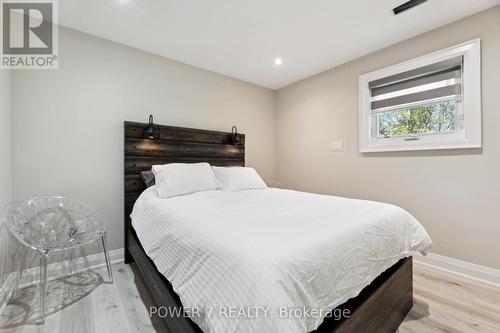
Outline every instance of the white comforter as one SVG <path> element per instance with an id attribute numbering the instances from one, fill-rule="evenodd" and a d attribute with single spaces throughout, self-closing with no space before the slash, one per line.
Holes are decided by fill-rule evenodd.
<path id="1" fill-rule="evenodd" d="M 327 312 L 355 296 L 376 277 L 399 260 L 410 255 L 412 251 L 426 252 L 432 244 L 428 234 L 415 218 L 401 208 L 387 204 L 293 191 L 273 189 L 235 192 L 210 191 L 159 200 L 153 187 L 144 192 L 136 202 L 132 215 L 132 224 L 147 254 L 170 282 L 187 310 L 192 312 L 191 317 L 205 332 L 222 333 L 272 332 L 303 333 L 316 329 L 322 322 Z M 302 312 L 289 312 L 294 308 L 306 310 Z"/>

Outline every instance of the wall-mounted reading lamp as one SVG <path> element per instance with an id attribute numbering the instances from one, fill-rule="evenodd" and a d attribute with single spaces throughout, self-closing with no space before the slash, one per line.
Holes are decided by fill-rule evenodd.
<path id="1" fill-rule="evenodd" d="M 241 139 L 240 135 L 236 126 L 233 126 L 232 129 L 231 133 L 232 135 L 232 143 L 237 146 L 239 146 L 241 143 Z"/>
<path id="2" fill-rule="evenodd" d="M 154 139 L 159 138 L 159 129 L 157 132 L 156 127 L 157 127 L 154 123 L 153 115 L 150 115 L 149 118 L 149 122 L 148 126 L 144 129 L 144 135 L 143 133 L 144 138 Z"/>

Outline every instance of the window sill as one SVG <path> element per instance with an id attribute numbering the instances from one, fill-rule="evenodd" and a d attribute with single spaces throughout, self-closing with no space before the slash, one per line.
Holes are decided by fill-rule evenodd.
<path id="1" fill-rule="evenodd" d="M 417 141 L 412 144 L 407 143 L 401 144 L 386 144 L 388 145 L 376 144 L 368 145 L 360 148 L 360 153 L 365 154 L 365 153 L 388 152 L 420 151 L 437 150 L 467 149 L 473 149 L 482 148 L 482 143 L 464 142 L 457 142 L 435 143 L 424 143 Z"/>

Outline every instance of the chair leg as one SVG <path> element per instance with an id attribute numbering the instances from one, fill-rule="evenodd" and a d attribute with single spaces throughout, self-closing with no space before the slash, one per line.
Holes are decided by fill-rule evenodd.
<path id="1" fill-rule="evenodd" d="M 66 276 L 68 277 L 72 276 L 74 271 L 73 267 L 74 261 L 75 251 L 74 249 L 70 251 L 69 255 L 69 259 L 67 267 L 67 271 Z"/>
<path id="2" fill-rule="evenodd" d="M 113 283 L 113 278 L 111 264 L 109 254 L 107 247 L 106 235 L 105 233 L 102 237 L 103 252 L 104 252 L 107 268 L 109 281 L 107 282 Z"/>
<path id="3" fill-rule="evenodd" d="M 27 256 L 28 256 L 28 249 L 25 248 L 22 252 L 20 257 L 20 261 L 18 264 L 18 269 L 19 279 L 22 279 L 22 276 L 25 268 Z"/>
<path id="4" fill-rule="evenodd" d="M 40 325 L 45 323 L 45 313 L 46 315 L 45 306 L 46 291 L 47 275 L 47 255 L 45 254 L 41 254 L 40 259 L 40 288 L 39 286 L 40 292 L 40 315 L 39 319 L 37 323 L 38 324 Z"/>
<path id="5" fill-rule="evenodd" d="M 23 248 L 20 252 L 21 252 L 19 256 L 19 261 L 17 262 L 16 273 L 16 279 L 14 283 L 12 298 L 13 299 L 17 298 L 19 289 L 19 284 L 21 283 L 22 277 L 26 262 L 26 259 L 28 254 L 28 250 L 27 248 Z"/>

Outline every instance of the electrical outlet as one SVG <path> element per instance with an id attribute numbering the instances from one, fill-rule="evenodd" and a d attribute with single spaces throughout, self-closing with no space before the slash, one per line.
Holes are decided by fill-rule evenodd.
<path id="1" fill-rule="evenodd" d="M 343 151 L 344 149 L 344 145 L 343 141 L 334 141 L 330 143 L 330 149 L 332 152 L 336 152 Z"/>

